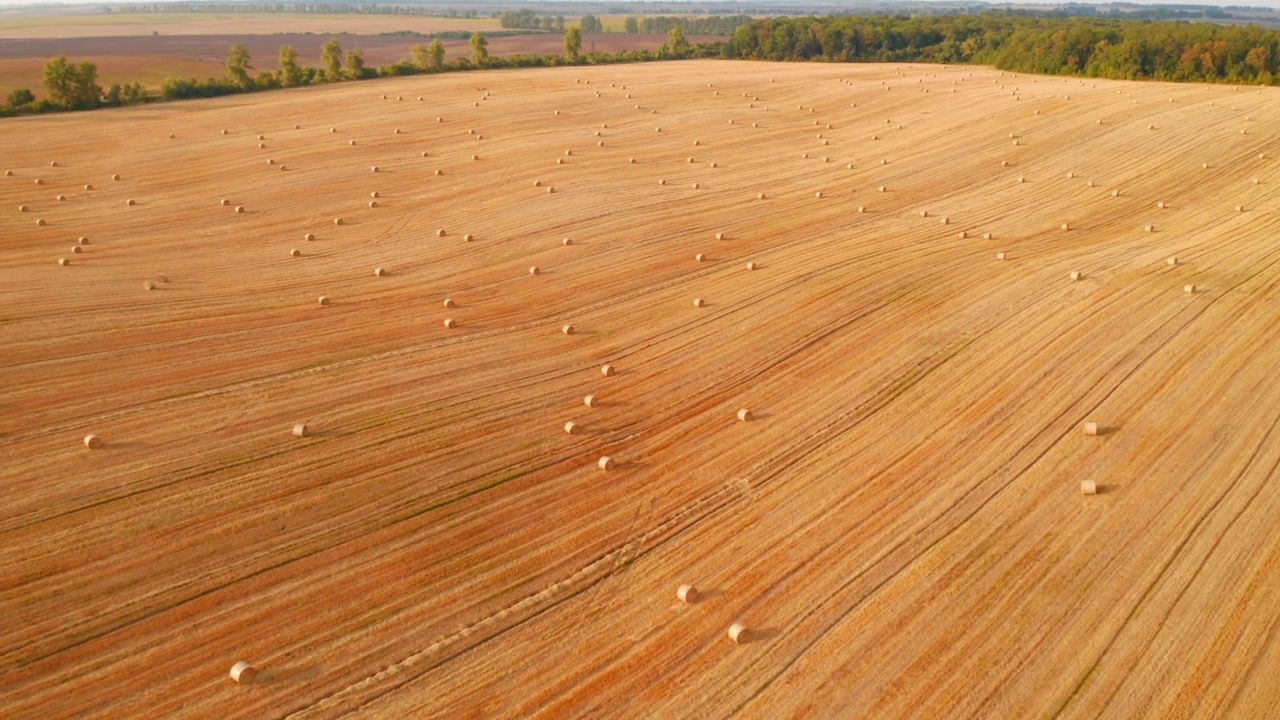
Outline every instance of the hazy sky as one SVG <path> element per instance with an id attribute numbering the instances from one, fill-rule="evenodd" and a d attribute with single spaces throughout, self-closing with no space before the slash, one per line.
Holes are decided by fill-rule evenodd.
<path id="1" fill-rule="evenodd" d="M 0 0 L 0 6 L 61 5 L 85 5 L 92 6 L 111 5 L 130 2 L 172 2 L 180 0 L 120 0 L 98 3 L 69 3 L 64 0 Z M 1228 5 L 1252 7 L 1266 7 L 1273 8 L 1280 7 L 1280 0 L 1180 0 L 1188 4 L 1224 6 Z M 1062 4 L 1067 0 L 1017 0 L 1017 4 Z M 680 0 L 650 0 L 651 4 L 673 7 L 680 5 Z M 1158 2 L 1158 0 L 1125 0 L 1138 4 L 1180 4 L 1175 1 Z M 859 3 L 854 0 L 843 2 L 836 0 L 836 4 L 856 7 Z M 462 8 L 469 6 L 464 0 L 458 0 L 457 7 Z M 828 4 L 833 0 L 815 0 L 815 4 Z M 384 0 L 385 4 L 395 4 L 395 0 Z M 748 5 L 753 0 L 737 0 Z M 1089 0 L 1077 0 L 1085 3 Z"/>

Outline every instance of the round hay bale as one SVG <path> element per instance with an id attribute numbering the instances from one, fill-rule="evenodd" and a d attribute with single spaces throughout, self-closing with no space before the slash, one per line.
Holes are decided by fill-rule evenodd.
<path id="1" fill-rule="evenodd" d="M 691 156 L 687 158 L 687 162 L 688 164 L 692 164 L 695 162 L 695 158 Z"/>
<path id="2" fill-rule="evenodd" d="M 87 245 L 90 241 L 88 237 L 82 236 L 77 239 L 78 244 L 83 245 Z"/>
<path id="3" fill-rule="evenodd" d="M 695 261 L 700 262 L 704 261 L 706 256 L 702 253 L 697 253 L 695 256 Z"/>
<path id="4" fill-rule="evenodd" d="M 948 225 L 949 223 L 949 218 L 943 216 L 940 220 L 940 224 L 944 225 Z"/>
<path id="5" fill-rule="evenodd" d="M 468 234 L 464 234 L 463 238 L 464 242 L 470 242 L 474 239 L 472 234 L 466 233 Z"/>
<path id="6" fill-rule="evenodd" d="M 329 130 L 331 134 L 333 134 L 337 132 L 336 128 L 332 127 Z"/>
<path id="7" fill-rule="evenodd" d="M 535 180 L 533 184 L 535 188 L 536 187 L 541 187 L 542 185 L 541 181 L 539 180 Z"/>
<path id="8" fill-rule="evenodd" d="M 762 200 L 766 199 L 766 194 L 762 192 L 757 194 L 757 199 Z"/>
<path id="9" fill-rule="evenodd" d="M 371 169 L 372 172 L 377 173 L 379 172 L 379 167 L 377 166 L 372 166 Z"/>
<path id="10" fill-rule="evenodd" d="M 330 300 L 327 296 L 321 295 L 323 296 L 319 296 L 318 303 L 322 306 L 326 306 L 330 305 Z"/>
<path id="11" fill-rule="evenodd" d="M 665 185 L 666 183 L 665 179 L 659 179 L 658 184 L 661 185 Z"/>
<path id="12" fill-rule="evenodd" d="M 1062 231 L 1067 231 L 1071 228 L 1070 227 L 1068 223 L 1062 223 L 1060 227 Z"/>
<path id="13" fill-rule="evenodd" d="M 452 299 L 446 298 L 443 302 L 443 306 L 446 308 L 453 308 L 457 305 Z"/>
<path id="14" fill-rule="evenodd" d="M 229 135 L 228 130 L 224 129 L 221 130 L 221 135 Z"/>
<path id="15" fill-rule="evenodd" d="M 1113 190 L 1111 193 L 1112 197 L 1119 197 L 1120 195 L 1120 191 L 1118 190 Z"/>
<path id="16" fill-rule="evenodd" d="M 604 364 L 601 368 L 601 374 L 606 377 L 611 376 L 615 373 L 614 367 L 610 364 Z"/>
<path id="17" fill-rule="evenodd" d="M 220 205 L 223 206 L 227 206 L 231 205 L 229 200 L 224 198 L 220 200 Z"/>
<path id="18" fill-rule="evenodd" d="M 28 207 L 25 205 L 20 205 L 18 209 L 20 213 L 23 213 L 28 212 Z"/>
<path id="19" fill-rule="evenodd" d="M 926 210 L 922 210 L 918 212 L 921 217 L 928 217 L 928 211 Z"/>
<path id="20" fill-rule="evenodd" d="M 696 589 L 691 585 L 685 584 L 679 586 L 677 590 L 677 598 L 681 601 L 690 604 L 696 602 L 698 594 Z"/>
<path id="21" fill-rule="evenodd" d="M 992 239 L 992 233 L 988 232 L 987 233 L 983 233 L 983 239 L 988 240 Z"/>
<path id="22" fill-rule="evenodd" d="M 563 164 L 563 158 L 557 158 L 556 160 L 556 164 Z"/>
<path id="23" fill-rule="evenodd" d="M 455 320 L 451 318 L 448 318 L 443 321 L 444 328 L 451 329 L 456 328 L 457 324 Z"/>
<path id="24" fill-rule="evenodd" d="M 372 200 L 368 202 L 368 207 L 373 208 L 377 208 L 378 204 L 376 200 Z"/>
<path id="25" fill-rule="evenodd" d="M 114 181 L 120 181 L 122 177 L 118 174 L 113 174 L 110 178 Z"/>
<path id="26" fill-rule="evenodd" d="M 570 324 L 566 324 L 562 326 L 561 331 L 566 336 L 573 335 L 575 331 L 574 327 Z"/>
<path id="27" fill-rule="evenodd" d="M 128 199 L 126 202 L 127 207 L 128 206 L 134 206 L 136 205 L 136 201 L 132 199 Z"/>
<path id="28" fill-rule="evenodd" d="M 815 198 L 822 199 L 823 195 L 822 191 L 816 191 L 815 194 Z"/>
<path id="29" fill-rule="evenodd" d="M 704 307 L 704 302 L 702 298 L 695 298 L 693 301 L 693 305 L 696 307 Z"/>
<path id="30" fill-rule="evenodd" d="M 83 442 L 86 447 L 90 449 L 99 449 L 103 446 L 103 442 L 99 436 L 95 434 L 89 434 L 84 437 Z"/>
<path id="31" fill-rule="evenodd" d="M 35 224 L 38 226 L 43 226 L 46 224 L 44 219 L 37 219 Z"/>
<path id="32" fill-rule="evenodd" d="M 437 238 L 438 237 L 445 237 L 447 233 L 446 233 L 445 229 L 441 228 L 436 231 Z"/>
<path id="33" fill-rule="evenodd" d="M 60 202 L 65 201 L 66 201 L 66 197 L 67 196 L 60 194 L 56 196 L 56 200 Z"/>
<path id="34" fill-rule="evenodd" d="M 1088 421 L 1083 424 L 1083 433 L 1088 436 L 1097 436 L 1099 432 L 1099 428 L 1098 423 L 1092 421 Z"/>
<path id="35" fill-rule="evenodd" d="M 865 206 L 859 206 L 855 209 L 857 213 L 861 214 L 866 212 Z"/>
<path id="36" fill-rule="evenodd" d="M 1236 205 L 1238 206 L 1235 206 L 1235 211 L 1238 212 L 1242 212 L 1244 211 L 1244 207 L 1240 205 Z"/>
<path id="37" fill-rule="evenodd" d="M 242 206 L 236 206 L 235 211 L 235 213 L 239 214 L 243 214 L 245 212 L 245 208 Z"/>
<path id="38" fill-rule="evenodd" d="M 538 266 L 533 266 L 529 268 L 529 274 L 535 276 L 540 274 L 540 270 Z"/>
<path id="39" fill-rule="evenodd" d="M 1196 286 L 1193 284 L 1185 284 L 1183 290 L 1184 288 L 1184 293 L 1190 294 L 1194 294 L 1196 291 Z"/>
<path id="40" fill-rule="evenodd" d="M 598 403 L 597 398 L 593 395 L 586 395 L 583 401 L 584 405 L 588 407 L 596 407 Z"/>
<path id="41" fill-rule="evenodd" d="M 752 261 L 748 261 L 746 264 L 746 269 L 749 270 L 753 270 L 757 268 L 756 263 Z"/>
<path id="42" fill-rule="evenodd" d="M 291 257 L 300 257 L 301 255 L 301 251 L 295 248 L 296 249 L 291 249 L 290 254 Z"/>
<path id="43" fill-rule="evenodd" d="M 547 193 L 552 195 L 555 191 L 554 187 L 549 186 L 547 189 Z"/>
<path id="44" fill-rule="evenodd" d="M 304 423 L 298 423 L 293 426 L 292 431 L 293 435 L 300 438 L 308 436 L 308 426 Z"/>
<path id="45" fill-rule="evenodd" d="M 267 146 L 263 143 L 258 143 L 258 149 L 265 149 L 266 147 Z"/>
<path id="46" fill-rule="evenodd" d="M 967 231 L 961 231 L 957 234 L 959 238 L 964 239 L 968 237 Z"/>
<path id="47" fill-rule="evenodd" d="M 748 630 L 745 625 L 740 622 L 735 622 L 728 628 L 728 635 L 735 643 L 740 644 L 747 642 L 748 638 Z M 886 90 L 890 89 L 886 87 Z"/>
<path id="48" fill-rule="evenodd" d="M 437 176 L 441 176 L 445 173 L 440 169 L 436 169 L 433 173 Z"/>
<path id="49" fill-rule="evenodd" d="M 58 263 L 62 266 L 69 266 L 71 263 L 69 259 L 64 257 L 65 258 L 59 258 Z"/>
<path id="50" fill-rule="evenodd" d="M 333 220 L 335 226 L 340 226 L 344 224 L 342 217 L 338 217 Z"/>
<path id="51" fill-rule="evenodd" d="M 387 274 L 384 268 L 379 267 L 374 270 L 375 276 L 381 277 Z"/>
<path id="52" fill-rule="evenodd" d="M 572 435 L 578 432 L 579 427 L 574 421 L 570 421 L 565 423 L 564 428 L 564 433 Z"/>
<path id="53" fill-rule="evenodd" d="M 1144 231 L 1147 232 L 1154 232 L 1154 226 L 1150 224 L 1144 226 Z"/>
<path id="54" fill-rule="evenodd" d="M 1095 495 L 1097 492 L 1097 487 L 1095 481 L 1091 480 L 1085 480 L 1080 483 L 1080 490 L 1082 495 Z"/>
<path id="55" fill-rule="evenodd" d="M 752 413 L 749 409 L 743 408 L 737 412 L 737 416 L 738 420 L 745 422 L 751 421 L 754 418 Z"/>
<path id="56" fill-rule="evenodd" d="M 275 163 L 274 159 L 270 159 L 270 157 L 267 161 L 267 164 L 270 165 L 274 165 Z"/>
<path id="57" fill-rule="evenodd" d="M 562 239 L 562 245 L 564 246 L 568 246 L 572 245 L 572 239 L 568 237 L 566 237 Z"/>
<path id="58" fill-rule="evenodd" d="M 998 252 L 997 252 L 995 256 L 997 260 L 1002 261 L 1006 259 L 1006 253 L 1002 251 Z"/>
<path id="59" fill-rule="evenodd" d="M 1070 274 L 1070 279 L 1073 281 L 1079 281 L 1082 277 L 1082 273 L 1079 271 L 1072 271 Z"/>
<path id="60" fill-rule="evenodd" d="M 614 466 L 614 462 L 612 458 L 608 456 L 603 456 L 599 458 L 597 465 L 602 471 L 610 471 Z"/>
<path id="61" fill-rule="evenodd" d="M 12 177 L 13 175 L 13 171 L 11 170 L 6 170 L 5 172 L 5 176 L 8 177 Z"/>
<path id="62" fill-rule="evenodd" d="M 1166 203 L 1162 201 L 1158 201 L 1160 202 L 1157 202 L 1157 207 L 1161 209 L 1167 208 L 1166 207 Z"/>
<path id="63" fill-rule="evenodd" d="M 74 254 L 79 254 L 83 252 L 83 248 L 78 245 L 74 245 L 76 246 L 72 246 L 71 251 Z"/>
<path id="64" fill-rule="evenodd" d="M 370 197 L 373 198 L 379 198 L 381 194 L 377 191 L 373 191 L 371 192 L 370 193 Z"/>
<path id="65" fill-rule="evenodd" d="M 308 241 L 308 242 L 316 240 L 315 239 L 315 235 L 312 233 L 306 233 L 304 236 L 304 240 Z"/>
<path id="66" fill-rule="evenodd" d="M 1178 260 L 1176 256 L 1170 256 L 1166 261 L 1168 266 L 1175 266 L 1178 264 Z"/>

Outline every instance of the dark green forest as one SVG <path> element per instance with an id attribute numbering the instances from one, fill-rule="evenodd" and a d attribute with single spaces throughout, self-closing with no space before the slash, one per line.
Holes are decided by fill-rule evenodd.
<path id="1" fill-rule="evenodd" d="M 917 17 L 894 16 L 773 18 L 738 27 L 731 41 L 720 49 L 724 57 L 787 61 L 967 63 L 993 65 L 1001 69 L 1031 73 L 1125 79 L 1150 79 L 1172 81 L 1217 81 L 1273 84 L 1276 75 L 1278 32 L 1251 25 L 1231 26 L 1203 23 L 1105 19 L 1016 17 L 994 14 Z"/>

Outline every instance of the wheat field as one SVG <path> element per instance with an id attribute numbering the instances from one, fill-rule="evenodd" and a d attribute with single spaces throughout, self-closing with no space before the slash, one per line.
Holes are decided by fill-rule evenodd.
<path id="1" fill-rule="evenodd" d="M 0 703 L 6 717 L 746 717 L 1270 717 L 1280 700 L 1280 382 L 1279 94 L 1267 89 L 1031 77 L 975 67 L 690 62 L 463 73 L 384 80 L 98 112 L 4 120 L 1 136 L 0 257 Z M 234 684 L 227 672 L 240 659 L 259 669 L 254 683 Z M 684 583 L 698 588 L 696 603 L 676 599 Z M 749 628 L 740 644 L 726 635 L 734 621 Z"/>

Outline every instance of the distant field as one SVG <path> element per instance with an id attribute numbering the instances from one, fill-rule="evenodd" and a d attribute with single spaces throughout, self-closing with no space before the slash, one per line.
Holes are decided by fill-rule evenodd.
<path id="1" fill-rule="evenodd" d="M 1280 140 L 1280 90 L 1023 76 L 980 67 L 701 61 L 418 75 L 196 101 L 0 120 L 0 716 L 8 718 L 625 719 L 1274 719 L 1280 703 Z M 261 668 L 254 684 L 235 685 L 227 672 L 241 659 Z M 685 582 L 702 592 L 692 604 L 676 598 Z"/>
<path id="2" fill-rule="evenodd" d="M 446 31 L 500 30 L 499 20 L 485 18 L 468 20 L 432 17 L 294 14 L 205 14 L 201 13 L 85 14 L 54 14 L 42 13 L 0 14 L 0 39 L 23 38 L 40 38 L 51 39 L 110 36 L 169 35 L 204 35 L 296 33 L 338 33 L 369 34 L 405 30 L 427 33 Z"/>
<path id="3" fill-rule="evenodd" d="M 155 90 L 167 77 L 194 77 L 200 79 L 222 75 L 229 47 L 240 41 L 249 49 L 256 71 L 277 68 L 279 48 L 287 43 L 296 47 L 302 64 L 319 66 L 321 45 L 329 39 L 337 36 L 344 50 L 362 48 L 368 66 L 379 66 L 410 58 L 412 45 L 427 42 L 421 38 L 383 35 L 295 34 L 138 36 L 123 43 L 119 37 L 82 37 L 57 40 L 42 38 L 16 39 L 0 43 L 0 101 L 15 88 L 25 87 L 42 93 L 43 66 L 51 56 L 64 54 L 74 61 L 92 61 L 98 65 L 101 83 L 105 88 L 114 82 L 138 81 Z M 563 54 L 563 37 L 558 32 L 489 38 L 490 55 L 503 56 L 521 53 Z M 658 49 L 667 39 L 663 34 L 585 34 L 582 49 L 613 53 L 633 49 Z M 471 49 L 467 40 L 443 40 L 448 60 L 471 56 Z M 711 36 L 688 36 L 692 43 L 715 38 Z"/>

